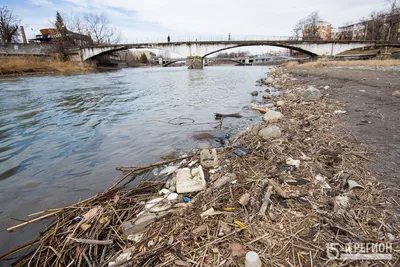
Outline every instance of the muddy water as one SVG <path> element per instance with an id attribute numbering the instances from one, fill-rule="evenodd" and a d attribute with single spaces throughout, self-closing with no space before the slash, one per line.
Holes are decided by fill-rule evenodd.
<path id="1" fill-rule="evenodd" d="M 111 184 L 118 173 L 114 167 L 124 165 L 145 165 L 160 160 L 159 155 L 175 149 L 188 149 L 209 144 L 218 145 L 223 136 L 234 134 L 258 120 L 259 115 L 248 108 L 250 102 L 261 99 L 261 95 L 257 98 L 250 96 L 250 92 L 260 88 L 255 86 L 255 81 L 269 72 L 267 67 L 229 67 L 208 67 L 203 70 L 189 70 L 182 68 L 127 69 L 112 72 L 73 76 L 54 76 L 0 79 L 0 248 L 1 253 L 32 237 L 43 225 L 31 226 L 13 233 L 7 233 L 5 229 L 16 223 L 9 218 L 25 219 L 26 215 L 48 208 L 64 206 L 101 191 Z M 240 119 L 232 118 L 225 119 L 222 129 L 215 129 L 213 124 L 205 124 L 193 125 L 193 123 L 214 122 L 214 112 L 227 113 L 241 112 L 244 117 Z M 196 140 L 191 136 L 203 132 L 209 132 L 213 138 L 206 140 Z"/>

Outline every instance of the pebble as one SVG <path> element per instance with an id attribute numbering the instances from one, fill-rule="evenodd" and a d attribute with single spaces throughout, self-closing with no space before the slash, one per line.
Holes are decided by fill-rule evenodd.
<path id="1" fill-rule="evenodd" d="M 264 114 L 263 119 L 266 123 L 274 122 L 278 121 L 284 117 L 284 116 L 281 112 L 272 110 L 268 110 L 266 114 Z"/>
<path id="2" fill-rule="evenodd" d="M 310 86 L 303 92 L 302 97 L 303 101 L 309 102 L 312 101 L 316 101 L 321 99 L 322 95 L 320 91 L 321 90 L 319 90 L 312 86 Z"/>
<path id="3" fill-rule="evenodd" d="M 279 138 L 281 135 L 281 131 L 279 127 L 274 125 L 270 126 L 269 126 L 260 130 L 258 134 L 261 137 L 265 140 L 267 140 L 275 138 Z"/>
<path id="4" fill-rule="evenodd" d="M 400 90 L 397 90 L 393 92 L 392 95 L 393 96 L 399 98 L 400 98 Z"/>

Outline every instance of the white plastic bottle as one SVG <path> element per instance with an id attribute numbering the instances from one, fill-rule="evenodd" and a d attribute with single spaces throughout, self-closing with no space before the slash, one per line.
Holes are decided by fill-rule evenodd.
<path id="1" fill-rule="evenodd" d="M 253 251 L 251 251 L 247 253 L 245 259 L 245 266 L 248 267 L 260 267 L 262 266 L 261 261 L 257 253 Z"/>

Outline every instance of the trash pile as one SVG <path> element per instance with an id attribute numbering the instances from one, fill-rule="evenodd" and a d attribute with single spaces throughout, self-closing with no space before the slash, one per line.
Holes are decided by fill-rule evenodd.
<path id="1" fill-rule="evenodd" d="M 123 167 L 124 175 L 118 182 L 103 193 L 65 208 L 46 211 L 37 215 L 39 219 L 57 216 L 54 221 L 39 238 L 24 247 L 36 246 L 35 250 L 18 260 L 19 264 L 59 266 L 244 266 L 246 261 L 262 262 L 262 266 L 338 266 L 343 263 L 327 252 L 327 245 L 334 243 L 393 243 L 392 261 L 364 261 L 364 265 L 372 262 L 382 266 L 395 266 L 400 257 L 395 245 L 399 243 L 400 234 L 398 205 L 391 196 L 390 190 L 373 178 L 365 166 L 369 159 L 350 134 L 342 132 L 335 126 L 338 117 L 334 112 L 339 109 L 336 103 L 331 103 L 315 88 L 305 88 L 296 84 L 295 79 L 280 70 L 275 70 L 265 81 L 270 86 L 279 86 L 281 94 L 271 97 L 275 107 L 252 107 L 263 114 L 263 122 L 237 137 L 225 149 L 208 149 L 178 159 L 142 167 Z M 145 182 L 135 189 L 127 189 L 120 186 L 121 182 L 139 171 L 148 170 L 161 165 L 166 167 L 159 173 L 160 181 Z M 361 266 L 361 261 L 352 260 L 344 262 L 352 266 Z M 7 253 L 8 256 L 23 248 Z"/>

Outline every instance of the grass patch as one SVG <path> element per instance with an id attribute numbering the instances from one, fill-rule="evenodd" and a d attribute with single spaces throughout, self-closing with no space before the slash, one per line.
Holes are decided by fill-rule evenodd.
<path id="1" fill-rule="evenodd" d="M 396 66 L 400 66 L 400 60 L 394 59 L 380 60 L 374 59 L 370 59 L 372 60 L 357 60 L 335 61 L 317 61 L 309 62 L 302 64 L 292 64 L 295 62 L 290 62 L 284 65 L 287 68 L 303 68 L 322 67 L 345 66 L 358 66 L 377 67 Z"/>
<path id="2" fill-rule="evenodd" d="M 21 58 L 2 58 L 0 61 L 0 75 L 20 74 L 27 73 L 55 72 L 56 73 L 76 72 L 83 71 L 89 71 L 94 70 L 92 66 L 85 64 L 78 64 L 77 62 L 65 61 L 53 58 L 44 58 L 26 57 Z"/>

